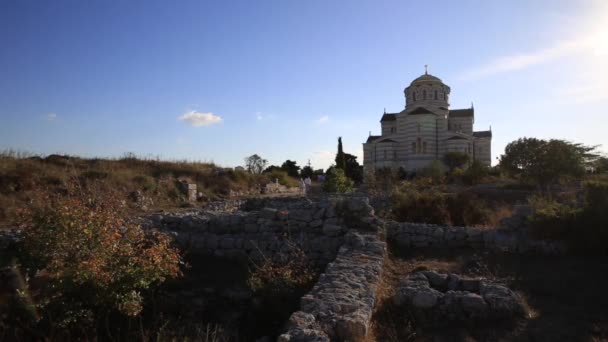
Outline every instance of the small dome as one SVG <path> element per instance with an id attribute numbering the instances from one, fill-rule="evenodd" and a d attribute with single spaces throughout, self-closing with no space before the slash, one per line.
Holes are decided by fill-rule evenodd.
<path id="1" fill-rule="evenodd" d="M 437 77 L 427 73 L 425 73 L 412 81 L 411 84 L 412 85 L 419 82 L 431 81 L 443 83 L 442 80 Z"/>

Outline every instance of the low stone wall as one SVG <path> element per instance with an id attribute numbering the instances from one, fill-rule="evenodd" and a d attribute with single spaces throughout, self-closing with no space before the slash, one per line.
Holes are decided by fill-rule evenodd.
<path id="1" fill-rule="evenodd" d="M 488 229 L 472 227 L 458 227 L 416 223 L 403 223 L 392 221 L 386 221 L 387 240 L 400 248 L 432 247 L 441 248 L 463 247 L 496 249 L 514 252 L 536 252 L 548 254 L 558 254 L 566 252 L 567 248 L 563 243 L 549 241 L 533 240 L 523 234 L 512 232 L 502 229 Z"/>
<path id="2" fill-rule="evenodd" d="M 370 327 L 371 318 L 376 300 L 376 294 L 381 275 L 387 245 L 374 234 L 364 235 L 351 232 L 345 236 L 345 244 L 341 247 L 335 260 L 329 264 L 317 283 L 310 292 L 301 299 L 300 311 L 293 313 L 288 323 L 288 330 L 278 338 L 279 342 L 310 341 L 322 342 L 327 341 L 361 341 L 366 337 Z"/>
<path id="3" fill-rule="evenodd" d="M 150 215 L 144 225 L 148 227 L 157 227 L 170 232 L 181 246 L 191 252 L 206 254 L 240 260 L 257 262 L 268 258 L 273 259 L 287 257 L 294 246 L 301 248 L 313 261 L 323 265 L 333 260 L 344 241 L 344 235 L 351 226 L 357 226 L 348 219 L 352 217 L 363 217 L 359 225 L 368 225 L 373 230 L 378 231 L 377 222 L 369 217 L 373 212 L 366 200 L 361 198 L 342 201 L 329 200 L 314 202 L 304 199 L 292 199 L 280 201 L 273 199 L 248 200 L 240 203 L 240 207 L 252 211 L 239 211 L 228 213 L 221 213 L 206 211 L 196 211 Z M 262 206 L 266 206 L 259 210 L 254 210 Z M 275 208 L 267 207 L 272 204 Z"/>
<path id="4" fill-rule="evenodd" d="M 409 307 L 411 312 L 419 322 L 436 327 L 453 322 L 469 321 L 475 323 L 491 320 L 508 320 L 523 316 L 525 312 L 523 304 L 518 295 L 505 286 L 500 284 L 483 279 L 462 278 L 455 274 L 442 274 L 431 271 L 414 272 L 406 277 L 400 286 L 394 298 L 395 304 Z"/>

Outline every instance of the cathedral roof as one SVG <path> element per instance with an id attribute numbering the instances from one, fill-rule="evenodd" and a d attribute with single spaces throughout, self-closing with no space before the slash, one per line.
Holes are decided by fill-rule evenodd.
<path id="1" fill-rule="evenodd" d="M 443 83 L 442 80 L 435 76 L 425 73 L 412 81 L 411 84 L 417 83 L 420 82 L 430 81 L 439 82 Z"/>
<path id="2" fill-rule="evenodd" d="M 396 119 L 396 114 L 384 113 L 380 121 L 382 122 L 387 121 L 395 121 Z"/>
<path id="3" fill-rule="evenodd" d="M 492 131 L 476 131 L 478 132 L 473 132 L 473 136 L 476 137 L 480 138 L 489 137 L 491 138 L 492 136 Z"/>
<path id="4" fill-rule="evenodd" d="M 423 107 L 418 107 L 412 111 L 407 114 L 411 115 L 430 114 L 435 114 L 435 113 Z"/>
<path id="5" fill-rule="evenodd" d="M 460 136 L 453 136 L 447 139 L 445 140 L 468 140 L 467 138 Z"/>
<path id="6" fill-rule="evenodd" d="M 376 136 L 370 135 L 367 140 L 367 143 L 373 142 L 374 141 L 382 137 L 380 136 Z"/>
<path id="7" fill-rule="evenodd" d="M 380 143 L 386 143 L 384 142 L 390 143 L 394 143 L 398 142 L 392 139 L 385 139 L 377 142 Z"/>
<path id="8" fill-rule="evenodd" d="M 474 109 L 472 108 L 468 108 L 470 109 L 461 109 L 449 110 L 449 117 L 473 117 L 474 115 Z"/>

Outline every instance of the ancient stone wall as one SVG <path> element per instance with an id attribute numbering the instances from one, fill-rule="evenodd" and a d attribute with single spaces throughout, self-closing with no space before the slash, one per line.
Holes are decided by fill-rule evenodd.
<path id="1" fill-rule="evenodd" d="M 464 227 L 446 226 L 418 223 L 402 223 L 389 220 L 386 224 L 388 241 L 395 244 L 400 248 L 423 247 L 448 248 L 457 247 L 484 248 L 504 250 L 514 252 L 536 252 L 549 254 L 556 253 L 563 253 L 567 250 L 565 244 L 556 242 L 536 240 L 532 240 L 524 234 L 501 229 L 488 229 L 473 227 Z"/>
<path id="2" fill-rule="evenodd" d="M 333 260 L 344 241 L 344 235 L 349 228 L 366 226 L 377 231 L 376 220 L 368 218 L 374 214 L 366 199 L 328 200 L 313 202 L 303 198 L 294 199 L 260 199 L 238 202 L 237 206 L 243 210 L 231 212 L 197 211 L 149 215 L 144 225 L 148 227 L 156 227 L 170 232 L 181 246 L 191 252 L 255 262 L 262 260 L 285 257 L 295 245 L 299 247 L 314 261 L 324 265 Z"/>
<path id="3" fill-rule="evenodd" d="M 367 336 L 376 299 L 376 294 L 381 275 L 384 258 L 386 254 L 386 244 L 374 234 L 362 234 L 350 232 L 345 236 L 345 244 L 341 247 L 335 260 L 329 264 L 317 283 L 310 292 L 301 298 L 300 310 L 292 314 L 287 325 L 288 330 L 279 337 L 278 341 L 282 342 L 307 341 L 326 342 L 333 341 L 362 341 Z"/>

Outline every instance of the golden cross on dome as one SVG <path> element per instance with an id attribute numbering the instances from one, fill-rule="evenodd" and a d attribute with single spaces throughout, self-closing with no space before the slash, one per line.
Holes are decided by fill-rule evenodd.
<path id="1" fill-rule="evenodd" d="M 426 64 L 424 65 L 425 69 L 425 75 L 428 74 L 428 65 Z"/>

